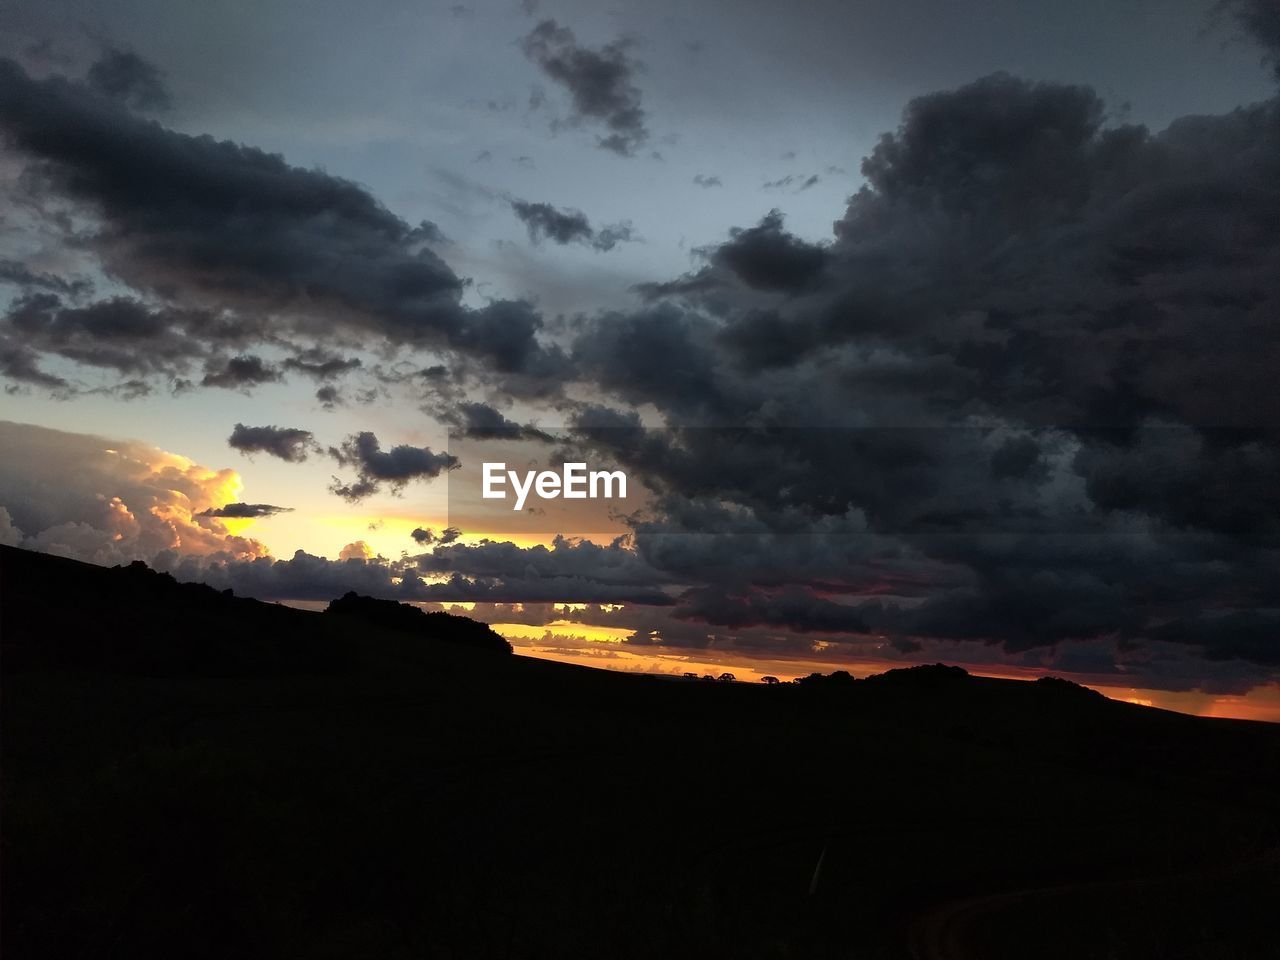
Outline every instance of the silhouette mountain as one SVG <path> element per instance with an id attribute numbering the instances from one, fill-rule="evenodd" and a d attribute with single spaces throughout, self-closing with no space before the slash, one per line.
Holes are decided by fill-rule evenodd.
<path id="1" fill-rule="evenodd" d="M 935 663 L 857 681 L 845 672 L 783 684 L 681 682 L 507 655 L 481 623 L 349 594 L 318 613 L 247 600 L 135 566 L 107 569 L 19 550 L 0 548 L 0 843 L 0 949 L 7 960 L 54 957 L 513 958 L 913 958 L 1194 960 L 1274 957 L 1274 907 L 1280 897 L 1280 726 L 1185 716 L 1109 700 L 1064 680 L 998 681 Z"/>

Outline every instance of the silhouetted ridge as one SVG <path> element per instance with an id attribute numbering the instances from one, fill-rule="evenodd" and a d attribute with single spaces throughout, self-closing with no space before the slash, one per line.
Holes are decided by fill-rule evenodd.
<path id="1" fill-rule="evenodd" d="M 450 648 L 466 647 L 510 651 L 506 641 L 478 622 L 444 613 L 429 614 L 391 602 L 354 598 L 376 612 L 356 614 L 371 629 L 353 630 L 350 618 L 332 617 L 234 595 L 203 584 L 181 582 L 138 561 L 112 569 L 12 547 L 0 547 L 0 643 L 5 671 L 48 670 L 91 671 L 159 676 L 182 675 L 220 676 L 348 673 L 379 650 L 404 654 L 406 631 L 431 641 L 445 640 Z"/>
<path id="2" fill-rule="evenodd" d="M 909 685 L 925 687 L 950 684 L 971 679 L 969 672 L 959 666 L 936 663 L 892 669 L 883 673 L 867 677 L 866 682 L 874 684 Z"/>
<path id="3" fill-rule="evenodd" d="M 934 663 L 894 669 L 859 680 L 844 670 L 838 670 L 828 675 L 816 672 L 804 677 L 797 678 L 795 682 L 805 688 L 830 690 L 839 689 L 853 689 L 861 685 L 930 688 L 942 685 L 950 685 L 970 678 L 969 673 L 961 667 L 939 663 Z"/>
<path id="4" fill-rule="evenodd" d="M 512 646 L 484 623 L 442 612 L 426 612 L 409 604 L 359 595 L 350 590 L 342 597 L 331 601 L 325 611 L 325 615 L 347 618 L 391 629 L 479 649 L 511 654 Z"/>
<path id="5" fill-rule="evenodd" d="M 1034 683 L 1037 689 L 1048 691 L 1056 695 L 1077 696 L 1085 698 L 1105 699 L 1104 695 L 1093 689 L 1063 678 L 1055 676 L 1046 676 L 1037 679 Z"/>

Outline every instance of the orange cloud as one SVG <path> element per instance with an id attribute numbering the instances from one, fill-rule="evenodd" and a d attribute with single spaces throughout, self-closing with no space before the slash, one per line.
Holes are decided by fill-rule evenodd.
<path id="1" fill-rule="evenodd" d="M 211 469 L 187 458 L 135 441 L 114 441 L 35 426 L 0 422 L 0 445 L 7 453 L 0 467 L 0 506 L 5 507 L 22 546 L 97 563 L 112 564 L 138 559 L 153 561 L 160 552 L 247 560 L 268 555 L 266 548 L 256 540 L 238 535 L 245 523 L 195 516 L 202 511 L 239 500 L 244 485 L 235 469 Z"/>
<path id="2" fill-rule="evenodd" d="M 374 557 L 374 552 L 364 540 L 358 540 L 344 546 L 339 554 L 339 560 L 348 560 L 353 559 L 368 560 Z"/>

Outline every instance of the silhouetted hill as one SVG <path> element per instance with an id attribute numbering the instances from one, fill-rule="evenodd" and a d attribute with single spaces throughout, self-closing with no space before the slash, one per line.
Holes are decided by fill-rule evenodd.
<path id="1" fill-rule="evenodd" d="M 973 676 L 935 664 L 861 680 L 839 674 L 794 684 L 678 683 L 499 654 L 440 639 L 448 631 L 489 644 L 479 625 L 402 612 L 394 604 L 347 596 L 323 614 L 244 600 L 135 567 L 106 569 L 7 548 L 0 553 L 1 766 L 0 947 L 5 958 L 504 958 L 981 958 L 985 960 L 1255 960 L 1275 956 L 1274 907 L 1280 897 L 1280 726 L 1188 717 L 1108 700 L 1060 679 L 1026 683 Z"/>
<path id="2" fill-rule="evenodd" d="M 8 672 L 36 669 L 88 670 L 155 675 L 236 675 L 262 673 L 333 673 L 353 669 L 378 644 L 401 647 L 409 634 L 421 643 L 443 643 L 480 650 L 510 652 L 509 644 L 485 625 L 471 619 L 438 612 L 429 614 L 407 605 L 349 595 L 329 605 L 330 617 L 241 597 L 200 584 L 180 582 L 137 561 L 112 569 L 10 547 L 0 547 L 0 586 L 5 600 L 0 609 L 0 655 Z"/>
<path id="3" fill-rule="evenodd" d="M 350 621 L 457 644 L 475 649 L 508 654 L 512 652 L 511 645 L 484 623 L 438 611 L 427 612 L 415 607 L 393 601 L 362 596 L 349 591 L 342 597 L 331 601 L 324 612 L 329 617 L 345 618 Z"/>

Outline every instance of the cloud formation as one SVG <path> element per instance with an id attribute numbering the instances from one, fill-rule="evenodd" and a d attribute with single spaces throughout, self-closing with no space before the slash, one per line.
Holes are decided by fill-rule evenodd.
<path id="1" fill-rule="evenodd" d="M 202 385 L 231 389 L 244 389 L 281 380 L 281 372 L 257 356 L 251 355 L 243 355 L 230 358 L 209 368 L 202 379 Z"/>
<path id="2" fill-rule="evenodd" d="M 102 57 L 90 66 L 86 79 L 88 87 L 96 93 L 116 100 L 132 108 L 142 110 L 164 110 L 170 106 L 170 97 L 160 71 L 154 65 L 132 52 L 111 49 L 105 52 Z"/>
<path id="3" fill-rule="evenodd" d="M 560 245 L 575 243 L 588 246 L 599 251 L 610 251 L 619 243 L 635 240 L 633 227 L 626 221 L 593 229 L 585 214 L 578 210 L 558 209 L 547 203 L 534 203 L 516 199 L 511 201 L 512 208 L 518 218 L 525 224 L 531 241 L 536 244 L 547 238 Z"/>
<path id="4" fill-rule="evenodd" d="M 428 247 L 435 235 L 407 225 L 356 184 L 319 171 L 291 167 L 280 157 L 248 146 L 178 133 L 131 113 L 123 104 L 66 78 L 33 79 L 13 61 L 0 60 L 0 83 L 8 93 L 0 105 L 0 130 L 8 146 L 38 174 L 20 182 L 31 210 L 70 202 L 94 225 L 76 239 L 113 277 L 185 318 L 192 311 L 214 314 L 218 320 L 192 330 L 180 318 L 178 334 L 207 344 L 235 330 L 241 336 L 289 335 L 321 342 L 343 331 L 395 346 L 433 347 L 455 351 L 512 374 L 547 361 L 536 338 L 541 319 L 521 304 L 498 301 L 473 311 L 459 302 L 465 283 Z M 210 385 L 223 385 L 216 371 Z"/>
<path id="5" fill-rule="evenodd" d="M 418 527 L 411 532 L 412 539 L 420 545 L 447 544 L 454 542 L 461 536 L 461 530 L 456 527 L 446 527 L 437 534 L 433 529 Z"/>
<path id="6" fill-rule="evenodd" d="M 1280 105 L 1274 99 L 1219 116 L 1184 117 L 1160 132 L 1117 121 L 1090 87 L 995 75 L 913 100 L 862 163 L 865 182 L 835 218 L 830 241 L 815 243 L 788 232 L 780 212 L 750 212 L 684 276 L 643 286 L 644 303 L 545 323 L 532 304 L 505 300 L 476 309 L 461 306 L 462 280 L 425 246 L 430 240 L 350 183 L 246 147 L 173 133 L 68 80 L 35 80 L 8 64 L 0 120 L 38 198 L 73 202 L 91 226 L 83 242 L 133 293 L 89 303 L 89 291 L 16 260 L 2 275 L 20 290 L 0 326 L 0 367 L 12 380 L 70 391 L 72 362 L 118 374 L 119 387 L 196 368 L 229 385 L 288 370 L 324 384 L 356 369 L 347 344 L 423 349 L 432 356 L 376 361 L 378 381 L 404 390 L 442 422 L 491 436 L 524 435 L 502 410 L 553 412 L 586 448 L 621 465 L 655 494 L 650 509 L 626 519 L 631 536 L 603 546 L 562 539 L 547 548 L 467 541 L 419 528 L 411 535 L 427 552 L 389 562 L 351 544 L 342 558 L 204 559 L 172 546 L 165 561 L 191 575 L 263 597 L 326 598 L 348 590 L 419 600 L 632 605 L 590 614 L 632 632 L 628 642 L 700 650 L 721 645 L 813 653 L 817 645 L 939 658 L 954 650 L 992 662 L 1089 664 L 1093 673 L 1242 686 L 1277 678 L 1280 563 L 1280 334 L 1280 185 Z M 589 49 L 549 20 L 524 39 L 524 52 L 573 98 L 575 122 L 597 126 L 606 148 L 632 154 L 649 136 L 625 45 Z M 451 469 L 454 457 L 357 433 L 328 452 L 355 477 L 332 488 L 352 501 Z M 515 201 L 533 238 L 595 245 L 603 234 L 577 211 Z M 110 502 L 49 541 L 93 556 L 113 543 L 134 544 Z M 231 446 L 299 461 L 317 446 L 308 430 L 237 425 Z M 1225 5 L 1275 53 L 1274 4 L 1245 0 Z M 62 523 L 18 511 L 13 500 L 0 537 L 40 538 Z M 201 513 L 232 499 L 202 499 Z"/>
<path id="7" fill-rule="evenodd" d="M 253 504 L 241 502 L 227 503 L 221 507 L 209 508 L 197 514 L 198 516 L 234 519 L 247 519 L 269 517 L 285 512 L 292 512 L 293 508 L 264 504 Z"/>
<path id="8" fill-rule="evenodd" d="M 247 426 L 241 423 L 236 423 L 227 441 L 230 446 L 245 454 L 264 453 L 288 462 L 303 462 L 309 454 L 319 450 L 312 433 L 304 429 L 272 426 Z"/>
<path id="9" fill-rule="evenodd" d="M 326 381 L 339 378 L 348 373 L 358 370 L 363 366 L 359 357 L 344 357 L 333 354 L 321 348 L 311 348 L 300 352 L 297 356 L 286 358 L 282 364 L 285 369 L 300 372 L 318 381 Z"/>
<path id="10" fill-rule="evenodd" d="M 331 492 L 353 502 L 358 502 L 379 491 L 384 483 L 397 495 L 409 481 L 433 479 L 459 465 L 458 459 L 446 452 L 434 453 L 428 448 L 409 445 L 397 445 L 383 452 L 376 434 L 365 431 L 347 437 L 339 447 L 330 447 L 328 452 L 341 466 L 356 469 L 356 479 L 348 484 L 336 479 L 330 488 Z"/>
<path id="11" fill-rule="evenodd" d="M 259 542 L 232 534 L 213 511 L 236 501 L 243 485 L 235 470 L 207 468 L 186 458 L 135 442 L 113 440 L 0 421 L 0 443 L 7 455 L 0 459 L 0 504 L 5 510 L 0 536 L 8 544 L 107 565 L 141 559 L 151 562 L 171 552 L 238 563 L 267 555 Z"/>
<path id="12" fill-rule="evenodd" d="M 571 29 L 559 25 L 553 20 L 543 20 L 521 42 L 523 51 L 547 77 L 562 87 L 570 95 L 573 111 L 570 121 L 577 124 L 590 123 L 602 126 L 604 131 L 597 141 L 598 147 L 629 157 L 649 139 L 645 112 L 641 105 L 641 94 L 633 79 L 640 65 L 627 54 L 628 43 L 620 39 L 595 50 L 579 44 Z"/>
<path id="13" fill-rule="evenodd" d="M 1250 36 L 1264 48 L 1266 58 L 1272 67 L 1277 79 L 1280 80 L 1280 7 L 1271 0 L 1219 0 L 1218 9 L 1229 11 L 1234 15 Z"/>

